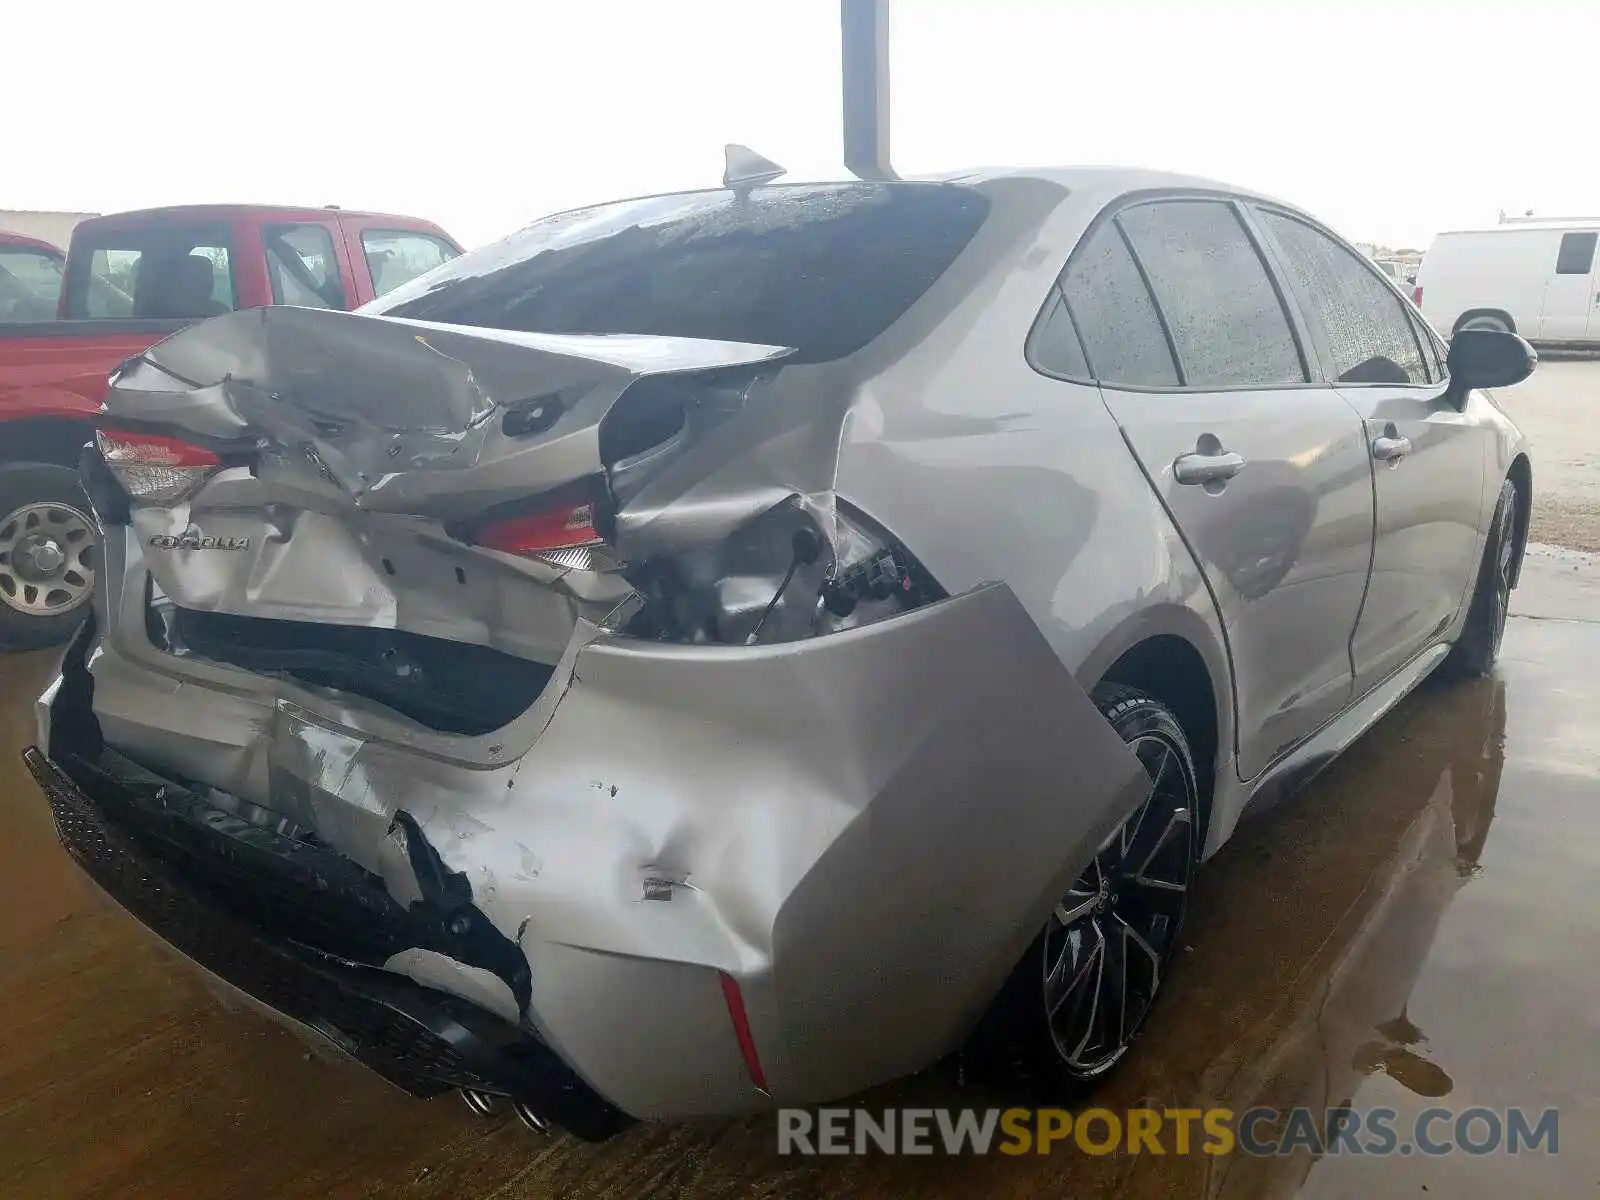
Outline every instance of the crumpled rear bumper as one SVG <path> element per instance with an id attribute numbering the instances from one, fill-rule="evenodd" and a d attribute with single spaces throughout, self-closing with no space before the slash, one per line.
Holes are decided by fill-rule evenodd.
<path id="1" fill-rule="evenodd" d="M 191 960 L 252 998 L 317 1033 L 391 1083 L 421 1098 L 459 1087 L 511 1096 L 585 1139 L 599 1140 L 620 1130 L 628 1119 L 580 1080 L 562 1060 L 527 1031 L 465 1000 L 314 948 L 281 931 L 325 928 L 325 938 L 375 945 L 404 934 L 399 917 L 377 896 L 362 896 L 362 881 L 344 860 L 228 817 L 175 785 L 162 782 L 112 751 L 58 762 L 31 746 L 23 758 L 49 802 L 60 841 L 91 880 L 127 911 Z"/>
<path id="2" fill-rule="evenodd" d="M 1006 587 L 990 584 L 884 622 L 807 641 L 755 647 L 676 646 L 605 637 L 575 646 L 528 717 L 527 742 L 515 727 L 480 740 L 484 762 L 445 752 L 354 705 L 232 668 L 181 665 L 138 643 L 135 623 L 79 640 L 40 706 L 41 745 L 83 796 L 44 779 L 55 803 L 115 825 L 126 818 L 125 791 L 90 775 L 118 752 L 159 804 L 162 829 L 217 832 L 217 819 L 174 781 L 197 780 L 311 828 L 326 859 L 307 886 L 303 837 L 255 884 L 260 906 L 242 914 L 236 885 L 202 888 L 196 903 L 306 949 L 317 977 L 413 985 L 465 1027 L 463 1012 L 549 1067 L 550 1076 L 635 1118 L 675 1119 L 828 1101 L 921 1068 L 957 1048 L 1072 878 L 1145 792 L 1146 775 Z M 223 956 L 214 973 L 259 996 L 262 985 Z M 145 922 L 205 963 L 140 904 L 103 885 Z M 258 853 L 259 827 L 222 856 L 233 863 Z M 330 919 L 285 902 L 354 879 L 317 899 Z M 525 1083 L 490 1073 L 483 1077 L 512 1095 Z M 454 1067 L 426 1078 L 449 1086 L 461 1077 Z M 193 855 L 181 861 L 181 884 L 196 874 Z M 275 1009 L 300 1001 L 262 995 Z"/>

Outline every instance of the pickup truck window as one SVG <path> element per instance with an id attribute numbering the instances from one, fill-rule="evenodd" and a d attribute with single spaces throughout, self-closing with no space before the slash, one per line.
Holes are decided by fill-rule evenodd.
<path id="1" fill-rule="evenodd" d="M 368 229 L 362 231 L 361 238 L 375 297 L 380 296 L 455 257 L 458 253 L 448 243 L 429 235 L 415 232 Z"/>
<path id="2" fill-rule="evenodd" d="M 158 226 L 99 231 L 74 239 L 72 268 L 68 273 L 66 315 L 69 319 L 142 318 L 161 319 L 193 319 L 216 315 L 236 308 L 229 230 L 224 226 L 183 226 L 164 223 Z M 77 264 L 86 262 L 86 272 Z"/>
<path id="3" fill-rule="evenodd" d="M 61 256 L 30 247 L 0 245 L 0 323 L 51 321 L 56 318 L 64 265 Z"/>
<path id="4" fill-rule="evenodd" d="M 263 236 L 273 303 L 305 307 L 343 309 L 348 307 L 341 278 L 340 267 L 332 234 L 326 226 L 314 223 L 268 225 L 263 229 Z"/>

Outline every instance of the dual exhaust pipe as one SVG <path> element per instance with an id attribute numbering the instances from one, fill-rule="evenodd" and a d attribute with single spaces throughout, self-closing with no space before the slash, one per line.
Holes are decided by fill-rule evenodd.
<path id="1" fill-rule="evenodd" d="M 462 1088 L 460 1094 L 468 1109 L 475 1115 L 486 1118 L 500 1118 L 508 1109 L 525 1128 L 539 1135 L 549 1135 L 553 1130 L 553 1124 L 525 1102 L 512 1100 L 506 1097 L 472 1089 Z"/>

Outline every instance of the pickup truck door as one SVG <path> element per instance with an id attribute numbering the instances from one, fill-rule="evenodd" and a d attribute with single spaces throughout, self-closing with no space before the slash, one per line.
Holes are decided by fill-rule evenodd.
<path id="1" fill-rule="evenodd" d="M 346 310 L 359 303 L 359 289 L 337 220 L 324 221 L 265 223 L 261 230 L 271 303 Z"/>
<path id="2" fill-rule="evenodd" d="M 1237 203 L 1210 197 L 1134 202 L 1090 232 L 1069 261 L 1061 286 L 1104 400 L 1204 573 L 1224 623 L 1234 672 L 1238 773 L 1250 779 L 1348 704 L 1352 685 L 1348 648 L 1367 581 L 1372 535 L 1372 488 L 1361 421 L 1337 390 L 1313 380 L 1296 319 L 1286 310 Z"/>
<path id="3" fill-rule="evenodd" d="M 1412 309 L 1363 257 L 1298 217 L 1268 209 L 1259 215 L 1318 341 L 1325 372 L 1362 418 L 1372 467 L 1376 520 L 1371 578 L 1350 649 L 1357 695 L 1378 683 L 1444 633 L 1468 598 L 1481 551 L 1490 433 L 1485 425 L 1447 400 L 1441 346 Z"/>

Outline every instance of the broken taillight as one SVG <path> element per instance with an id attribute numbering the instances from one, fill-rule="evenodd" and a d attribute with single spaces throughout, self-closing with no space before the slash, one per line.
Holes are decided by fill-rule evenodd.
<path id="1" fill-rule="evenodd" d="M 131 500 L 160 506 L 175 504 L 189 497 L 222 468 L 222 460 L 209 449 L 167 435 L 103 428 L 95 433 L 97 445 L 107 465 Z"/>
<path id="2" fill-rule="evenodd" d="M 478 528 L 470 538 L 475 544 L 507 554 L 534 559 L 565 569 L 598 571 L 615 570 L 617 563 L 605 540 L 595 528 L 596 512 L 594 501 L 586 500 L 564 501 L 542 508 L 497 518 Z"/>

